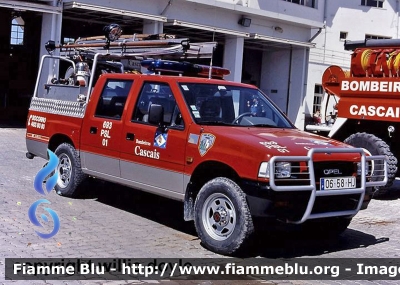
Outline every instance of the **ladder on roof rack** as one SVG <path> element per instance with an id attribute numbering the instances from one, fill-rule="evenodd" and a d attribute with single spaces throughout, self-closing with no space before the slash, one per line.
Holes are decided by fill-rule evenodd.
<path id="1" fill-rule="evenodd" d="M 113 42 L 108 43 L 105 37 L 98 36 L 94 37 L 80 38 L 73 43 L 63 44 L 65 45 L 52 46 L 53 49 L 56 48 L 60 50 L 60 54 L 64 56 L 70 56 L 78 54 L 91 58 L 96 54 L 103 54 L 118 58 L 135 56 L 143 58 L 153 57 L 162 58 L 188 59 L 205 58 L 211 58 L 214 50 L 217 44 L 216 42 L 209 42 L 191 43 L 188 38 L 177 38 L 173 35 L 161 34 L 152 35 L 140 34 L 136 34 L 132 36 L 124 36 Z M 54 43 L 49 42 L 51 46 Z"/>

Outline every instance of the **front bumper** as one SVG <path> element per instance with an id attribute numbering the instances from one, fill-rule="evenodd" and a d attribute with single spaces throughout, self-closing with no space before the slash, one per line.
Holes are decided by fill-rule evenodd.
<path id="1" fill-rule="evenodd" d="M 311 196 L 311 191 L 301 191 L 279 192 L 272 190 L 268 184 L 263 184 L 253 181 L 242 181 L 242 188 L 246 195 L 247 201 L 252 215 L 258 217 L 270 217 L 281 221 L 295 223 L 300 223 L 305 212 Z M 330 196 L 322 197 L 316 196 L 310 216 L 308 219 L 317 218 L 316 214 L 325 214 L 330 212 L 331 214 L 323 217 L 349 215 L 345 212 L 351 211 L 350 217 L 354 215 L 358 212 L 358 206 L 361 201 L 361 206 L 359 210 L 366 209 L 372 197 L 373 187 L 367 187 L 364 195 L 358 194 L 353 194 Z"/>
<path id="2" fill-rule="evenodd" d="M 306 156 L 285 156 L 273 157 L 270 161 L 271 173 L 275 173 L 274 165 L 276 161 L 307 162 L 307 170 L 301 173 L 302 177 L 307 176 L 302 181 L 308 181 L 299 185 L 295 179 L 286 179 L 287 183 L 281 179 L 277 179 L 272 174 L 268 183 L 264 183 L 256 181 L 242 181 L 242 189 L 246 194 L 251 213 L 255 216 L 273 217 L 282 221 L 299 224 L 311 219 L 345 216 L 352 217 L 361 209 L 365 209 L 371 198 L 372 188 L 376 186 L 384 186 L 387 182 L 387 164 L 385 156 L 372 156 L 366 157 L 363 150 L 355 148 L 341 149 L 311 149 Z M 312 158 L 315 153 L 356 153 L 360 155 L 361 170 L 356 188 L 350 189 L 326 190 L 319 190 L 318 182 L 316 182 L 314 166 Z M 371 162 L 371 165 L 377 166 L 378 160 L 382 165 L 379 171 L 372 169 L 367 177 L 365 166 L 367 162 Z"/>

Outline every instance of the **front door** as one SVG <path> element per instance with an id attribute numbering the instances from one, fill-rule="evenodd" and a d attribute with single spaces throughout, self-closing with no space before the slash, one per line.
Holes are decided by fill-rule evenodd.
<path id="1" fill-rule="evenodd" d="M 186 132 L 184 124 L 181 118 L 180 112 L 170 87 L 167 83 L 154 81 L 144 81 L 137 101 L 131 112 L 131 120 L 126 120 L 122 133 L 121 148 L 121 177 L 130 181 L 133 186 L 144 190 L 171 197 L 178 197 L 184 193 L 183 188 L 183 175 L 186 140 Z M 160 126 L 153 125 L 148 122 L 148 112 L 150 104 L 157 104 L 162 106 L 164 111 L 164 124 Z"/>

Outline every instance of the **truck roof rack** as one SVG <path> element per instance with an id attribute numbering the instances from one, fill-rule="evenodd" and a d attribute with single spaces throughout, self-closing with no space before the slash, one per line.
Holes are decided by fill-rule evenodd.
<path id="1" fill-rule="evenodd" d="M 354 50 L 358 48 L 373 47 L 399 47 L 400 45 L 400 39 L 364 39 L 366 40 L 350 41 L 346 40 L 344 44 L 345 51 L 346 50 Z"/>
<path id="2" fill-rule="evenodd" d="M 77 39 L 74 43 L 69 43 L 61 45 L 55 45 L 55 41 L 48 41 L 45 46 L 48 53 L 53 53 L 55 49 L 59 50 L 61 56 L 74 56 L 78 55 L 85 56 L 92 59 L 96 54 L 108 55 L 120 58 L 136 56 L 140 59 L 152 58 L 165 59 L 188 59 L 211 58 L 214 50 L 217 44 L 216 42 L 209 42 L 191 43 L 188 38 L 178 38 L 174 35 L 168 34 L 146 34 L 120 35 L 121 31 L 118 31 L 111 40 L 109 35 L 81 38 Z M 115 30 L 116 24 L 112 24 L 103 29 L 108 31 L 111 25 Z"/>
<path id="3" fill-rule="evenodd" d="M 53 64 L 51 84 L 58 84 L 78 86 L 87 89 L 82 92 L 87 94 L 85 100 L 89 98 L 93 87 L 101 75 L 107 73 L 137 73 L 188 76 L 221 79 L 231 73 L 228 69 L 209 65 L 197 64 L 205 61 L 196 61 L 199 63 L 187 62 L 199 59 L 212 59 L 213 53 L 217 43 L 211 42 L 191 43 L 188 38 L 178 38 L 174 35 L 166 34 L 135 34 L 131 36 L 121 36 L 122 31 L 118 24 L 112 24 L 104 27 L 104 36 L 100 36 L 80 38 L 74 42 L 60 45 L 56 45 L 54 41 L 49 41 L 44 45 L 49 55 L 42 56 L 40 67 L 42 73 L 44 59 L 57 59 L 67 64 Z M 39 76 L 34 89 L 36 93 L 40 82 Z M 57 54 L 53 53 L 57 50 Z"/>

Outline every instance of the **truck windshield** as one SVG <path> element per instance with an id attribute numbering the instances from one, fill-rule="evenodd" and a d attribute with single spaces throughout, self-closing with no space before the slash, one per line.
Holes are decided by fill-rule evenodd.
<path id="1" fill-rule="evenodd" d="M 184 96 L 189 109 L 196 123 L 204 125 L 232 125 L 261 127 L 292 128 L 294 127 L 283 114 L 260 90 L 253 88 L 240 87 L 226 84 L 227 85 L 196 83 L 179 83 L 180 89 Z"/>

